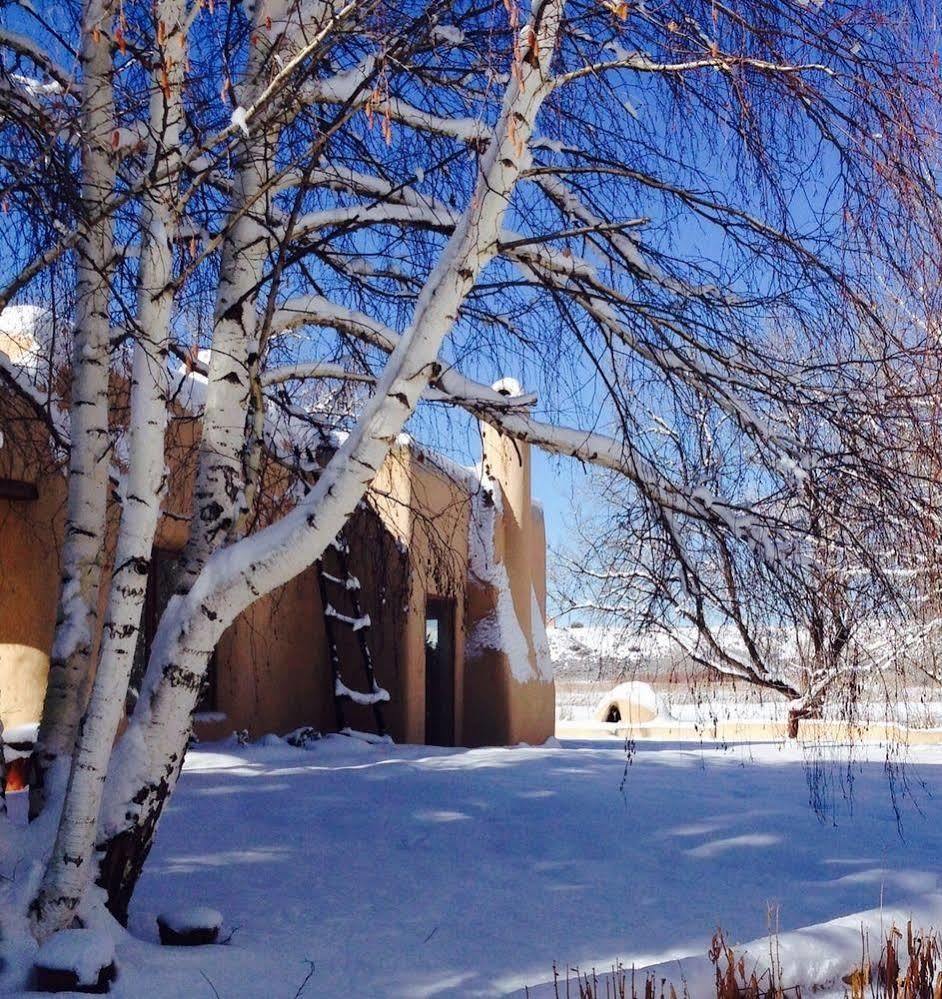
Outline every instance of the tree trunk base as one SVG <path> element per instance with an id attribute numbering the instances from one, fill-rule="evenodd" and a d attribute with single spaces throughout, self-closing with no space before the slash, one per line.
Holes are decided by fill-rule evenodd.
<path id="1" fill-rule="evenodd" d="M 801 720 L 821 720 L 823 716 L 822 708 L 818 706 L 816 707 L 807 707 L 797 710 L 790 710 L 788 715 L 787 730 L 787 737 L 790 739 L 797 739 L 799 732 L 799 725 Z"/>
<path id="2" fill-rule="evenodd" d="M 790 711 L 788 716 L 787 729 L 787 737 L 791 740 L 797 739 L 799 731 L 799 723 L 801 716 L 799 712 Z"/>
<path id="3" fill-rule="evenodd" d="M 106 906 L 117 921 L 126 927 L 128 922 L 128 911 L 132 895 L 140 876 L 151 845 L 152 837 L 146 836 L 142 827 L 134 827 L 134 829 L 121 833 L 105 844 L 97 882 L 107 893 Z"/>
<path id="4" fill-rule="evenodd" d="M 169 794 L 170 786 L 168 779 L 164 778 L 160 781 L 150 802 L 150 807 L 139 822 L 99 846 L 101 856 L 97 884 L 107 892 L 106 907 L 122 926 L 127 926 L 130 901 L 152 847 L 159 819 Z M 182 753 L 176 769 L 182 768 Z"/>

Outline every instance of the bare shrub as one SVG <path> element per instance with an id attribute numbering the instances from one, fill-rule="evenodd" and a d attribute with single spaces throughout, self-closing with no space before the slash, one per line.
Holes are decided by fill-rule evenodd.
<path id="1" fill-rule="evenodd" d="M 864 935 L 861 963 L 842 979 L 849 990 L 844 994 L 850 999 L 942 999 L 942 935 L 933 930 L 914 930 L 910 920 L 904 933 L 894 925 L 890 929 L 875 968 L 869 957 L 869 942 Z"/>

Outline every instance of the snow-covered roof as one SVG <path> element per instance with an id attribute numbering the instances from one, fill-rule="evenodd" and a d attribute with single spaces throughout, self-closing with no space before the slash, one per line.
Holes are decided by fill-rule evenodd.
<path id="1" fill-rule="evenodd" d="M 55 367 L 68 361 L 68 334 L 61 327 L 57 327 L 53 313 L 45 307 L 31 304 L 9 305 L 0 312 L 0 352 L 4 353 L 11 363 L 34 372 L 48 371 L 50 366 Z"/>
<path id="2" fill-rule="evenodd" d="M 0 366 L 7 377 L 26 396 L 47 412 L 61 441 L 68 441 L 69 421 L 65 406 L 54 395 L 53 376 L 67 363 L 69 334 L 57 328 L 53 314 L 44 307 L 25 304 L 8 306 L 0 312 Z"/>
<path id="3" fill-rule="evenodd" d="M 7 306 L 0 314 L 0 362 L 20 386 L 44 406 L 50 402 L 49 370 L 68 364 L 68 337 L 58 330 L 52 312 L 43 306 L 25 304 Z M 287 458 L 323 447 L 340 447 L 344 433 L 318 423 L 316 406 L 299 406 L 279 406 L 267 415 L 265 432 L 268 443 L 275 454 Z M 199 416 L 205 407 L 208 381 L 206 373 L 213 353 L 206 348 L 196 351 L 195 363 L 172 358 L 168 374 L 170 397 L 189 416 Z M 402 433 L 397 442 L 471 494 L 479 492 L 482 484 L 482 468 L 481 464 L 466 466 Z M 521 395 L 520 385 L 513 379 L 503 379 L 493 387 L 512 395 Z M 63 439 L 67 439 L 68 421 L 61 400 L 56 400 L 61 418 Z"/>
<path id="4" fill-rule="evenodd" d="M 427 462 L 451 480 L 464 487 L 470 492 L 480 490 L 482 482 L 482 465 L 465 466 L 443 454 L 415 440 L 407 433 L 400 433 L 397 439 L 397 445 L 406 448 L 421 461 Z"/>

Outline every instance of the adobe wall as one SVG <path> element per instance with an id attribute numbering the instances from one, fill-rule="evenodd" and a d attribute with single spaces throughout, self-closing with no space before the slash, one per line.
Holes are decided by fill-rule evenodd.
<path id="1" fill-rule="evenodd" d="M 384 524 L 405 550 L 407 558 L 402 567 L 406 591 L 404 628 L 396 645 L 399 663 L 399 704 L 394 707 L 400 740 L 419 744 L 426 741 L 425 664 L 426 598 L 431 595 L 455 601 L 455 651 L 454 716 L 455 744 L 464 745 L 465 637 L 465 592 L 467 573 L 470 504 L 468 491 L 436 463 L 435 459 L 409 447 L 399 447 L 391 453 L 374 484 L 373 495 Z"/>
<path id="2" fill-rule="evenodd" d="M 481 646 L 475 639 L 475 626 L 481 623 L 490 635 L 498 621 L 506 629 L 498 643 L 517 644 L 506 626 L 506 609 L 502 613 L 498 605 L 499 598 L 492 586 L 480 584 L 472 575 L 468 585 L 467 612 L 470 647 L 466 666 L 465 745 L 511 745 L 521 742 L 537 745 L 547 741 L 555 732 L 555 687 L 553 681 L 540 676 L 535 638 L 541 633 L 541 622 L 529 616 L 532 630 L 521 633 L 526 641 L 526 649 L 515 648 L 512 654 L 493 645 Z M 515 531 L 503 532 L 503 518 L 497 518 L 493 551 L 497 563 L 505 567 L 511 592 L 532 586 L 541 620 L 545 621 L 545 552 L 535 553 L 537 542 L 531 535 L 526 548 L 529 556 L 526 573 L 520 570 L 511 576 L 510 544 L 520 544 Z M 539 508 L 532 510 L 536 538 L 543 538 L 543 522 Z"/>
<path id="3" fill-rule="evenodd" d="M 323 731 L 335 731 L 337 723 L 325 620 L 316 570 L 313 566 L 283 586 L 256 601 L 226 630 L 217 648 L 216 714 L 225 716 L 215 721 L 198 716 L 194 728 L 199 739 L 215 739 L 245 728 L 253 739 L 269 732 L 283 734 L 304 725 Z M 392 702 L 381 706 L 388 732 L 398 741 L 404 739 L 402 637 L 395 616 L 405 597 L 397 582 L 409 578 L 395 539 L 372 510 L 363 506 L 355 514 L 346 534 L 350 542 L 349 570 L 360 582 L 361 612 L 370 614 L 371 623 L 366 635 L 378 683 L 390 691 Z M 335 631 L 345 684 L 358 691 L 367 689 L 358 637 L 348 625 L 336 624 Z M 343 704 L 344 726 L 359 730 L 376 731 L 372 708 L 347 702 Z M 335 583 L 327 582 L 329 601 L 344 615 L 352 612 L 346 595 Z M 327 574 L 341 576 L 337 553 L 329 547 L 323 560 Z"/>
<path id="4" fill-rule="evenodd" d="M 397 742 L 425 741 L 425 607 L 427 594 L 455 599 L 455 743 L 462 744 L 464 669 L 464 603 L 468 542 L 469 504 L 467 492 L 429 460 L 407 447 L 396 448 L 382 467 L 370 495 L 376 510 L 360 507 L 348 531 L 350 569 L 360 582 L 361 610 L 372 618 L 367 634 L 377 681 L 392 697 L 381 706 L 388 732 Z M 233 623 L 221 640 L 218 655 L 217 707 L 226 721 L 197 724 L 197 735 L 212 739 L 235 729 L 247 728 L 253 737 L 268 731 L 283 732 L 308 724 L 326 732 L 336 729 L 331 673 L 317 573 L 312 568 L 274 593 L 259 600 Z M 367 689 L 356 635 L 348 626 L 338 625 L 336 631 L 346 685 L 359 690 Z M 344 702 L 344 724 L 354 729 L 375 731 L 372 708 Z M 349 611 L 336 587 L 328 583 L 330 601 L 337 600 L 341 611 Z M 337 575 L 336 554 L 328 549 L 325 565 L 330 574 Z"/>
<path id="5" fill-rule="evenodd" d="M 370 494 L 379 514 L 361 508 L 351 529 L 351 570 L 362 582 L 363 610 L 371 615 L 369 641 L 378 681 L 393 697 L 383 708 L 390 734 L 398 741 L 425 741 L 425 615 L 427 595 L 451 598 L 455 603 L 455 740 L 458 745 L 543 740 L 552 732 L 552 685 L 514 682 L 501 656 L 466 663 L 464 647 L 468 626 L 489 612 L 467 582 L 470 517 L 469 483 L 457 482 L 432 459 L 409 447 L 398 447 L 383 466 Z M 309 724 L 326 731 L 336 727 L 323 611 L 314 568 L 257 602 L 224 633 L 217 654 L 217 718 L 198 721 L 195 728 L 200 739 L 218 738 L 245 727 L 253 737 Z M 0 448 L 0 476 L 35 480 L 40 498 L 33 502 L 0 500 L 0 718 L 7 727 L 37 721 L 40 715 L 54 628 L 67 489 L 64 477 L 54 468 L 26 470 L 15 462 L 31 448 L 8 446 Z M 525 622 L 531 611 L 531 585 L 542 609 L 545 603 L 545 561 L 541 515 L 529 505 L 529 481 L 504 484 L 508 522 L 499 530 L 494 552 L 507 563 L 517 612 Z M 167 464 L 173 470 L 155 541 L 156 548 L 180 552 L 188 537 L 200 422 L 179 412 L 168 429 Z M 349 687 L 365 689 L 355 634 L 340 626 L 339 646 Z M 111 504 L 99 616 L 103 617 L 119 507 Z M 372 711 L 366 707 L 345 704 L 346 725 L 373 731 Z M 283 491 L 283 473 L 270 470 L 265 492 L 277 498 Z"/>
<path id="6" fill-rule="evenodd" d="M 417 466 L 415 473 L 422 483 L 413 489 L 407 478 L 413 471 L 408 451 L 384 470 L 387 486 L 393 481 L 401 501 L 387 523 L 365 508 L 357 512 L 351 530 L 350 568 L 362 583 L 362 609 L 372 617 L 368 637 L 378 682 L 389 690 L 393 701 L 383 706 L 389 731 L 398 741 L 424 736 L 424 585 L 441 561 L 431 556 L 433 533 L 447 533 L 446 542 L 464 566 L 467 543 L 466 509 L 458 514 L 460 491 L 437 474 Z M 220 738 L 235 730 L 248 729 L 252 737 L 310 724 L 324 731 L 336 728 L 332 678 L 316 571 L 312 568 L 251 606 L 222 636 L 217 654 L 217 711 L 194 724 L 200 739 Z M 61 540 L 64 528 L 67 487 L 59 470 L 27 470 L 13 459 L 29 452 L 30 446 L 0 448 L 0 476 L 36 482 L 40 499 L 32 502 L 0 500 L 0 718 L 7 727 L 36 722 L 41 713 L 55 623 Z M 197 420 L 175 419 L 168 431 L 167 464 L 173 471 L 154 545 L 168 552 L 180 552 L 187 541 L 199 426 Z M 354 689 L 365 689 L 359 645 L 351 629 L 338 625 L 338 648 L 346 667 L 344 680 Z M 112 505 L 100 599 L 100 618 L 104 615 L 118 507 Z M 345 707 L 345 725 L 372 731 L 375 727 L 371 709 L 348 703 Z M 415 527 L 409 505 L 421 497 L 432 512 Z M 461 600 L 458 596 L 458 641 L 461 634 Z M 415 572 L 409 570 L 410 557 L 421 563 Z M 266 487 L 277 494 L 279 483 L 269 481 Z"/>
<path id="7" fill-rule="evenodd" d="M 548 667 L 548 650 L 545 646 L 546 565 L 545 558 L 545 529 L 542 511 L 531 499 L 531 459 L 529 445 L 507 438 L 485 423 L 481 426 L 484 466 L 494 493 L 493 501 L 478 504 L 478 519 L 486 536 L 479 539 L 494 566 L 483 571 L 486 578 L 476 578 L 473 564 L 468 589 L 467 608 L 469 636 L 464 730 L 466 745 L 530 743 L 540 744 L 553 735 L 555 728 L 555 690 L 552 678 L 540 672 Z"/>
<path id="8" fill-rule="evenodd" d="M 0 415 L 0 430 L 5 435 L 0 450 L 0 476 L 36 485 L 38 500 L 0 500 L 0 719 L 7 728 L 35 722 L 41 712 L 55 623 L 59 578 L 59 550 L 64 527 L 66 492 L 64 477 L 52 464 L 43 434 L 22 403 L 4 395 Z M 27 463 L 23 456 L 31 452 L 41 458 Z"/>

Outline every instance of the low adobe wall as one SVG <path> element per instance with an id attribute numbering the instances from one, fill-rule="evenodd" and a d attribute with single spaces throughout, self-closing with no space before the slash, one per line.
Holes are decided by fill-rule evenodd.
<path id="1" fill-rule="evenodd" d="M 35 486 L 37 499 L 0 499 L 0 720 L 7 728 L 36 722 L 41 712 L 55 624 L 59 582 L 59 551 L 65 523 L 66 486 L 64 477 L 53 465 L 39 424 L 32 420 L 23 403 L 7 398 L 0 408 L 0 429 L 14 425 L 17 433 L 6 432 L 0 452 L 0 477 Z M 23 457 L 32 451 L 36 459 L 28 464 Z"/>
<path id="2" fill-rule="evenodd" d="M 611 739 L 639 741 L 702 742 L 775 742 L 794 741 L 800 744 L 834 744 L 927 745 L 942 744 L 942 729 L 915 729 L 892 723 L 855 724 L 806 719 L 800 723 L 798 740 L 788 740 L 787 722 L 751 721 L 718 721 L 714 723 L 696 724 L 692 722 L 670 721 L 633 724 L 594 722 L 562 722 L 557 725 L 556 734 L 560 739 L 577 740 Z"/>

